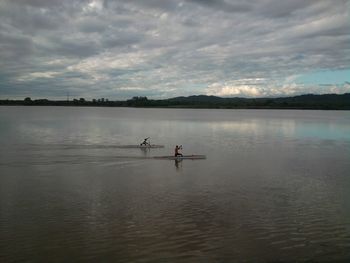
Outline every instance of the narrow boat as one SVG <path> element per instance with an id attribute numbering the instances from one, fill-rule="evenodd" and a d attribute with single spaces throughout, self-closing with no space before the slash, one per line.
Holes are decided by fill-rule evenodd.
<path id="1" fill-rule="evenodd" d="M 117 147 L 120 148 L 137 148 L 142 149 L 157 148 L 164 148 L 164 145 L 159 145 L 152 144 L 148 145 L 122 145 Z"/>
<path id="2" fill-rule="evenodd" d="M 206 159 L 206 156 L 204 155 L 185 155 L 181 156 L 155 156 L 152 158 L 156 159 L 173 160 L 178 160 L 189 159 L 193 160 L 200 159 Z"/>

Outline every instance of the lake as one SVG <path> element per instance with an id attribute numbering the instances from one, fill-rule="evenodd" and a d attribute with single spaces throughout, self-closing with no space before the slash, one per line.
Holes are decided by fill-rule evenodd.
<path id="1" fill-rule="evenodd" d="M 0 114 L 0 262 L 249 262 L 350 262 L 350 111 L 246 110 L 164 109 L 69 107 L 2 107 Z M 183 154 L 205 154 L 206 160 L 156 160 L 151 157 L 162 155 L 173 155 L 175 145 L 183 145 Z M 166 145 L 160 149 L 124 149 L 119 146 L 141 143 L 145 137 L 150 137 L 151 143 Z"/>

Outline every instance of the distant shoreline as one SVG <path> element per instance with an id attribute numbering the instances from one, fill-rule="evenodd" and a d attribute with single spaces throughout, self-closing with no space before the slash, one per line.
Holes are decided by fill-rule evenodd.
<path id="1" fill-rule="evenodd" d="M 0 100 L 0 106 L 59 106 L 102 107 L 120 107 L 143 108 L 175 108 L 208 109 L 265 109 L 308 110 L 350 110 L 350 93 L 340 94 L 331 94 L 317 95 L 309 94 L 291 97 L 269 98 L 224 98 L 213 96 L 200 95 L 185 97 L 181 97 L 159 100 L 148 99 L 147 97 L 134 97 L 131 99 L 123 101 L 111 101 L 107 99 L 96 99 L 89 101 L 83 98 L 70 100 L 57 100 L 39 99 L 33 100 L 28 97 L 23 100 Z"/>
<path id="2" fill-rule="evenodd" d="M 202 110 L 200 109 L 227 110 L 282 110 L 302 110 L 309 111 L 307 110 L 328 111 L 350 111 L 350 108 L 310 108 L 300 108 L 286 108 L 282 108 L 273 107 L 275 108 L 261 107 L 252 107 L 248 108 L 248 107 L 244 108 L 234 107 L 191 107 L 187 106 L 181 107 L 182 106 L 177 107 L 173 107 L 169 106 L 170 107 L 162 106 L 157 107 L 141 106 L 107 106 L 85 105 L 34 105 L 12 104 L 10 105 L 0 104 L 0 106 L 6 107 L 60 107 L 65 108 L 63 107 L 86 108 L 121 108 L 156 109 L 195 109 Z"/>

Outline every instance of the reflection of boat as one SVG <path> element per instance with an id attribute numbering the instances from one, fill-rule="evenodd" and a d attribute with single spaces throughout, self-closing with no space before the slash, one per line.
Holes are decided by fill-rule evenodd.
<path id="1" fill-rule="evenodd" d="M 204 155 L 185 155 L 181 156 L 155 156 L 152 158 L 156 159 L 173 160 L 178 160 L 189 159 L 193 160 L 200 159 L 206 159 L 206 156 Z"/>
<path id="2" fill-rule="evenodd" d="M 137 148 L 142 149 L 157 148 L 164 148 L 164 145 L 146 144 L 148 145 L 126 145 L 116 146 L 119 148 Z"/>

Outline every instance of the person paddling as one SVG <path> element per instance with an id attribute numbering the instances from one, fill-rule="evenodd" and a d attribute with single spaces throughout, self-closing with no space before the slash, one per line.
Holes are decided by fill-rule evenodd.
<path id="1" fill-rule="evenodd" d="M 175 150 L 175 157 L 180 156 L 182 157 L 183 155 L 178 151 L 181 150 L 182 150 L 182 145 L 178 146 L 179 145 L 176 145 Z"/>
<path id="2" fill-rule="evenodd" d="M 150 137 L 146 138 L 144 140 L 140 145 L 142 146 L 143 145 L 148 146 L 146 145 L 150 145 L 147 141 Z"/>

